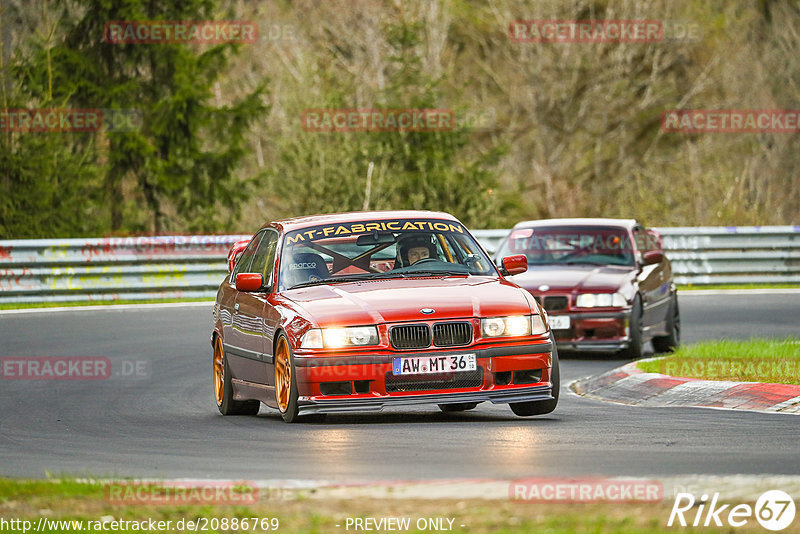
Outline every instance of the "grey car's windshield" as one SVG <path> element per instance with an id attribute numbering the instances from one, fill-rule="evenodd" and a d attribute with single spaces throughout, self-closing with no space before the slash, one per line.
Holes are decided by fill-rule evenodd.
<path id="1" fill-rule="evenodd" d="M 287 233 L 284 238 L 280 262 L 279 286 L 281 290 L 320 284 L 387 278 L 407 278 L 423 276 L 464 276 L 497 274 L 496 268 L 475 240 L 460 223 L 444 220 L 386 220 L 339 223 L 306 228 Z"/>
<path id="2" fill-rule="evenodd" d="M 580 226 L 548 226 L 543 227 L 515 228 L 498 250 L 497 257 L 501 258 L 509 255 L 525 254 L 530 265 L 552 265 L 556 264 L 573 265 L 577 264 L 598 265 L 634 265 L 634 249 L 628 233 L 624 228 L 614 227 Z"/>

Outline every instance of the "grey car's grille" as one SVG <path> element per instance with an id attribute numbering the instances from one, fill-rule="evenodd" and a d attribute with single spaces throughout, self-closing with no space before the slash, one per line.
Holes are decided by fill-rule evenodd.
<path id="1" fill-rule="evenodd" d="M 544 307 L 547 312 L 553 312 L 566 310 L 568 307 L 568 296 L 545 296 L 543 300 L 544 300 Z"/>

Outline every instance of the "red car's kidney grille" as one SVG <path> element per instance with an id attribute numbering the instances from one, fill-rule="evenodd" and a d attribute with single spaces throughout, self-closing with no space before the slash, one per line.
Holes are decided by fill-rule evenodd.
<path id="1" fill-rule="evenodd" d="M 568 305 L 568 296 L 545 296 L 543 300 L 544 300 L 544 307 L 546 311 L 551 312 L 562 311 L 567 309 Z"/>
<path id="2" fill-rule="evenodd" d="M 397 349 L 413 349 L 426 348 L 431 345 L 431 337 L 430 328 L 425 324 L 418 324 L 416 325 L 404 325 L 391 327 L 389 331 L 389 335 L 392 346 Z"/>
<path id="3" fill-rule="evenodd" d="M 396 376 L 389 372 L 385 375 L 385 385 L 387 393 L 409 392 L 444 389 L 459 389 L 480 387 L 483 383 L 483 368 L 479 365 L 476 370 L 472 371 L 449 373 L 430 375 L 422 375 L 410 376 L 404 375 Z"/>
<path id="4" fill-rule="evenodd" d="M 471 323 L 467 322 L 450 322 L 446 323 L 438 323 L 433 325 L 433 345 L 440 347 L 449 347 L 467 345 L 472 341 L 472 337 L 473 329 Z"/>
<path id="5" fill-rule="evenodd" d="M 430 347 L 432 343 L 436 347 L 451 347 L 469 345 L 472 340 L 473 329 L 470 322 L 453 322 L 437 323 L 433 325 L 433 335 L 431 340 L 431 328 L 426 324 L 401 325 L 390 327 L 389 335 L 392 346 L 397 349 L 418 349 Z"/>

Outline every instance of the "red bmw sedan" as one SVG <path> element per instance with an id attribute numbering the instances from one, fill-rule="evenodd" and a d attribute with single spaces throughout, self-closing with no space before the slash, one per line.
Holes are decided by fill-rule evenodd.
<path id="1" fill-rule="evenodd" d="M 680 342 L 680 318 L 677 294 L 669 261 L 663 252 L 660 235 L 634 220 L 577 218 L 518 222 L 498 248 L 497 257 L 525 254 L 530 268 L 524 273 L 510 278 L 528 291 L 544 306 L 557 345 L 563 350 L 617 352 L 631 358 L 641 358 L 644 344 L 651 340 L 656 352 L 672 351 Z"/>
<path id="2" fill-rule="evenodd" d="M 385 407 L 433 404 L 445 412 L 471 410 L 483 401 L 508 404 L 515 414 L 525 416 L 545 414 L 555 410 L 559 394 L 558 358 L 545 315 L 531 294 L 504 278 L 527 270 L 525 255 L 511 255 L 498 268 L 459 220 L 445 213 L 418 211 L 390 211 L 333 214 L 288 219 L 264 224 L 239 255 L 231 254 L 235 264 L 217 292 L 212 333 L 214 390 L 218 410 L 225 415 L 258 413 L 261 403 L 278 410 L 286 422 L 296 422 L 305 415 L 380 410 Z"/>

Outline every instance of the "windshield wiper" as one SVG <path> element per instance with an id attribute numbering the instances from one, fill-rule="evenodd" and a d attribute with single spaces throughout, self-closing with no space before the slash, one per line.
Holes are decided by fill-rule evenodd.
<path id="1" fill-rule="evenodd" d="M 306 282 L 292 286 L 291 289 L 306 287 L 315 285 L 345 282 L 356 282 L 387 278 L 405 278 L 409 274 L 405 272 L 393 272 L 389 271 L 385 272 L 363 274 L 344 277 L 333 277 L 312 281 Z"/>
<path id="2" fill-rule="evenodd" d="M 405 278 L 408 273 L 404 272 L 397 272 L 387 271 L 385 272 L 372 273 L 368 275 L 365 275 L 365 279 L 370 280 L 386 278 Z"/>
<path id="3" fill-rule="evenodd" d="M 415 271 L 409 271 L 395 272 L 389 271 L 385 272 L 373 273 L 344 277 L 333 277 L 300 283 L 287 289 L 294 289 L 318 285 L 335 283 L 356 282 L 381 279 L 405 278 L 419 276 L 470 276 L 469 272 L 456 271 L 450 270 L 419 270 Z"/>
<path id="4" fill-rule="evenodd" d="M 410 275 L 435 276 L 469 276 L 471 273 L 463 271 L 445 270 L 416 270 L 414 271 L 407 271 L 403 274 Z"/>
<path id="5" fill-rule="evenodd" d="M 287 289 L 293 289 L 307 287 L 317 285 L 333 283 L 361 281 L 366 279 L 368 279 L 360 276 L 353 276 L 349 277 L 341 277 L 327 278 L 311 281 L 305 282 L 298 284 L 294 285 Z"/>

